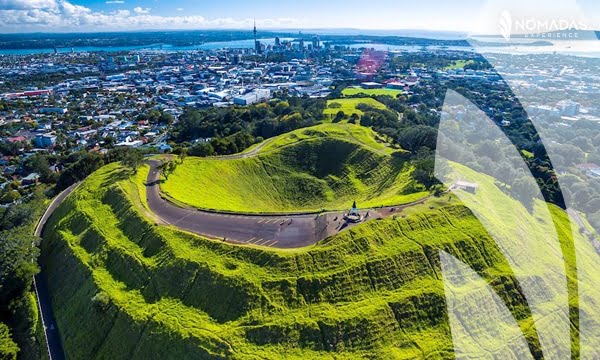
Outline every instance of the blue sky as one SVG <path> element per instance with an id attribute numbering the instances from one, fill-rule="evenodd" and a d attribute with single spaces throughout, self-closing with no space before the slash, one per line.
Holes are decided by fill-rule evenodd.
<path id="1" fill-rule="evenodd" d="M 153 12 L 169 16 L 177 16 L 183 13 L 190 15 L 198 15 L 208 18 L 244 18 L 248 17 L 265 18 L 292 18 L 303 19 L 320 27 L 336 27 L 338 22 L 343 27 L 348 27 L 355 24 L 359 27 L 377 28 L 383 26 L 393 26 L 397 23 L 411 23 L 413 19 L 422 22 L 432 22 L 436 12 L 441 15 L 438 20 L 445 20 L 449 17 L 455 17 L 459 18 L 465 15 L 465 11 L 474 15 L 485 1 L 479 0 L 450 1 L 430 0 L 411 1 L 387 0 L 299 0 L 295 1 L 277 0 L 202 0 L 198 1 L 186 0 L 124 0 L 124 3 L 114 3 L 108 4 L 102 0 L 93 0 L 89 1 L 73 0 L 73 3 L 87 6 L 96 10 L 132 9 L 137 6 L 144 8 L 151 8 Z"/>
<path id="2" fill-rule="evenodd" d="M 522 0 L 464 0 L 460 1 L 424 0 L 411 1 L 399 0 L 246 0 L 0 0 L 0 32 L 61 31 L 95 31 L 161 29 L 202 29 L 229 28 L 246 29 L 251 27 L 254 17 L 260 29 L 348 28 L 386 30 L 419 29 L 442 31 L 455 31 L 476 32 L 486 26 L 496 29 L 499 11 L 508 9 L 516 16 L 535 16 L 552 10 L 558 16 L 578 11 L 578 4 L 586 7 L 585 15 L 599 14 L 600 6 L 596 4 L 597 0 L 547 0 L 543 2 Z"/>
<path id="3" fill-rule="evenodd" d="M 280 27 L 329 28 L 336 27 L 370 29 L 404 29 L 465 30 L 466 26 L 460 22 L 467 15 L 475 16 L 479 8 L 485 2 L 481 0 L 465 0 L 460 2 L 433 0 L 409 1 L 387 0 L 303 0 L 297 1 L 275 0 L 258 0 L 254 1 L 244 0 L 193 1 L 189 0 L 126 0 L 114 2 L 102 0 L 93 0 L 89 1 L 73 0 L 72 3 L 86 6 L 97 11 L 113 11 L 119 9 L 131 10 L 137 7 L 150 8 L 150 14 L 160 14 L 164 16 L 201 16 L 207 19 L 232 18 L 238 20 L 255 18 L 260 22 L 274 22 L 262 27 L 278 27 L 278 20 L 295 20 L 290 24 L 285 21 L 281 21 Z"/>

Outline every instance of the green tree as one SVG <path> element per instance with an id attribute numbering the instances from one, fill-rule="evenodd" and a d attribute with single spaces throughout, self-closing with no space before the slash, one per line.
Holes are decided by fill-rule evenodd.
<path id="1" fill-rule="evenodd" d="M 57 181 L 56 174 L 51 171 L 47 156 L 39 154 L 36 154 L 28 159 L 25 165 L 28 170 L 38 173 L 40 176 L 40 180 L 45 183 L 52 183 Z"/>
<path id="2" fill-rule="evenodd" d="M 129 150 L 125 152 L 123 159 L 121 160 L 122 164 L 128 168 L 135 174 L 142 163 L 144 159 L 143 155 L 140 150 L 134 149 L 127 149 Z"/>
<path id="3" fill-rule="evenodd" d="M 20 227 L 13 230 L 7 230 L 0 232 L 0 304 L 9 304 L 28 290 L 33 276 L 39 271 L 36 262 L 32 261 L 38 257 L 38 248 L 31 245 L 38 239 L 29 233 L 28 227 Z"/>
<path id="4" fill-rule="evenodd" d="M 528 210 L 533 210 L 534 200 L 539 190 L 538 186 L 534 178 L 525 174 L 515 179 L 512 185 L 511 190 L 512 195 L 524 205 Z"/>
<path id="5" fill-rule="evenodd" d="M 337 123 L 343 120 L 346 116 L 344 112 L 340 110 L 341 111 L 338 111 L 336 115 L 332 121 L 333 123 Z"/>
<path id="6" fill-rule="evenodd" d="M 205 157 L 214 155 L 215 151 L 211 143 L 203 142 L 202 143 L 198 143 L 196 144 L 190 149 L 189 154 L 192 156 Z"/>
<path id="7" fill-rule="evenodd" d="M 360 124 L 363 126 L 368 127 L 372 126 L 373 125 L 373 121 L 371 115 L 369 114 L 364 114 L 361 118 Z"/>
<path id="8" fill-rule="evenodd" d="M 180 165 L 182 162 L 183 164 L 184 159 L 186 158 L 188 153 L 188 149 L 186 148 L 181 148 L 178 156 Z"/>
<path id="9" fill-rule="evenodd" d="M 177 167 L 177 163 L 175 161 L 169 160 L 164 162 L 159 166 L 159 170 L 162 176 L 164 176 L 168 181 L 169 176 L 175 171 Z"/>
<path id="10" fill-rule="evenodd" d="M 417 126 L 406 128 L 399 131 L 396 137 L 396 141 L 403 149 L 411 151 L 413 153 L 417 153 L 422 147 L 426 147 L 430 149 L 434 149 L 436 145 L 437 135 L 437 131 L 435 128 L 424 125 L 417 125 Z"/>
<path id="11" fill-rule="evenodd" d="M 21 196 L 19 192 L 15 190 L 7 190 L 0 198 L 0 203 L 7 204 L 13 203 L 15 201 L 21 198 Z"/>
<path id="12" fill-rule="evenodd" d="M 9 327 L 5 324 L 0 322 L 0 359 L 7 359 L 5 360 L 13 359 L 17 359 L 17 355 L 19 351 L 18 345 L 13 341 Z"/>
<path id="13" fill-rule="evenodd" d="M 174 120 L 173 116 L 169 113 L 161 112 L 160 117 L 159 115 L 158 121 L 159 123 L 168 125 L 172 125 Z"/>

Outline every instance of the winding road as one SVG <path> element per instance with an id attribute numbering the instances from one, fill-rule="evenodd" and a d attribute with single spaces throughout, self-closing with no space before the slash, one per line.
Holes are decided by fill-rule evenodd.
<path id="1" fill-rule="evenodd" d="M 160 195 L 160 175 L 159 166 L 161 162 L 157 160 L 149 160 L 151 168 L 147 180 L 147 202 L 150 209 L 164 224 L 173 226 L 202 236 L 232 242 L 280 248 L 294 248 L 312 245 L 325 238 L 356 225 L 352 223 L 347 223 L 343 220 L 344 212 L 340 211 L 315 214 L 277 215 L 260 215 L 211 212 L 176 206 Z M 366 221 L 386 217 L 395 214 L 407 207 L 423 203 L 427 198 L 405 205 L 360 210 Z M 239 158 L 253 156 L 263 147 L 257 148 L 245 154 L 235 155 Z"/>
<path id="2" fill-rule="evenodd" d="M 47 347 L 48 356 L 50 360 L 61 360 L 65 359 L 65 355 L 53 312 L 45 275 L 41 271 L 33 277 L 33 286 L 36 296 Z M 36 237 L 41 238 L 46 224 L 49 219 L 56 209 L 73 190 L 80 184 L 76 183 L 67 188 L 54 198 L 44 213 L 37 225 L 34 233 Z"/>
<path id="3" fill-rule="evenodd" d="M 151 168 L 147 182 L 147 202 L 151 211 L 166 224 L 207 237 L 229 241 L 284 248 L 300 247 L 314 244 L 319 240 L 328 236 L 335 230 L 334 214 L 279 216 L 261 216 L 237 214 L 229 214 L 200 211 L 195 209 L 178 207 L 161 197 L 160 190 L 160 173 L 158 169 L 160 161 L 150 161 Z M 342 214 L 337 215 L 339 220 Z"/>

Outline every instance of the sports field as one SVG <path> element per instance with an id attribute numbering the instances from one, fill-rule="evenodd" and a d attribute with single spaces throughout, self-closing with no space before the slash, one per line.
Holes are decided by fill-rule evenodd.
<path id="1" fill-rule="evenodd" d="M 383 88 L 379 89 L 365 89 L 358 87 L 348 87 L 343 90 L 342 93 L 345 96 L 352 96 L 356 95 L 363 94 L 367 96 L 380 95 L 385 95 L 395 97 L 402 94 L 402 90 L 394 89 Z"/>

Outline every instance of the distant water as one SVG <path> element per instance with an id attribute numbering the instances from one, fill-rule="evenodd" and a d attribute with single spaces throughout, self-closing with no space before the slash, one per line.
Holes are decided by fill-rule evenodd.
<path id="1" fill-rule="evenodd" d="M 324 35 L 355 35 L 378 36 L 392 36 L 429 39 L 440 40 L 462 40 L 466 39 L 468 34 L 464 32 L 446 31 L 411 30 L 372 30 L 350 29 L 316 29 L 312 30 L 306 30 L 306 32 L 316 33 Z"/>
<path id="2" fill-rule="evenodd" d="M 107 52 L 130 51 L 180 51 L 203 50 L 215 50 L 225 48 L 254 48 L 254 39 L 242 40 L 219 42 L 212 42 L 199 45 L 185 46 L 175 46 L 167 44 L 156 44 L 137 46 L 94 47 L 93 46 L 66 48 L 59 48 L 58 53 L 68 53 L 72 51 L 77 52 L 98 52 L 102 51 Z M 55 53 L 52 47 L 47 49 L 0 49 L 0 55 L 23 55 L 42 54 Z M 258 40 L 265 45 L 274 44 L 275 38 L 267 38 Z M 288 38 L 281 38 L 280 41 L 289 41 L 294 39 Z"/>
<path id="3" fill-rule="evenodd" d="M 582 40 L 578 41 L 553 41 L 552 45 L 544 46 L 532 46 L 525 44 L 513 44 L 505 46 L 487 46 L 484 44 L 469 46 L 430 46 L 424 47 L 428 50 L 463 51 L 482 53 L 511 54 L 521 55 L 532 54 L 558 54 L 585 57 L 600 58 L 600 41 L 596 40 Z M 357 44 L 345 45 L 355 49 L 364 48 L 370 48 L 381 51 L 401 51 L 414 52 L 422 50 L 424 46 L 405 46 L 382 44 L 364 43 L 366 44 Z"/>
<path id="4" fill-rule="evenodd" d="M 482 53 L 521 54 L 549 54 L 556 53 L 575 56 L 600 58 L 600 41 L 596 40 L 561 41 L 552 41 L 552 46 L 529 46 L 520 39 L 518 43 L 512 43 L 507 46 L 487 46 L 483 44 L 479 46 L 426 46 L 426 50 L 468 51 Z M 254 48 L 254 39 L 206 43 L 201 45 L 185 46 L 174 46 L 166 44 L 156 44 L 140 46 L 100 47 L 74 47 L 73 52 L 94 52 L 103 51 L 107 52 L 126 51 L 181 51 L 204 50 L 214 50 L 226 48 Z M 366 43 L 345 45 L 354 48 L 372 48 L 383 51 L 389 50 L 414 52 L 422 50 L 423 46 L 390 45 L 386 44 Z M 24 55 L 53 53 L 55 49 L 0 49 L 0 55 Z M 274 44 L 275 38 L 265 38 L 260 40 L 264 45 Z M 71 53 L 71 48 L 59 48 L 58 53 Z M 399 32 L 392 31 L 382 35 L 393 35 L 398 36 Z M 487 39 L 501 44 L 504 39 Z M 281 41 L 291 41 L 293 38 L 282 38 Z M 448 37 L 457 35 L 455 33 L 448 33 Z M 417 33 L 412 35 L 416 37 Z"/>

